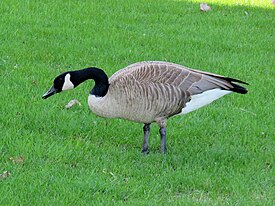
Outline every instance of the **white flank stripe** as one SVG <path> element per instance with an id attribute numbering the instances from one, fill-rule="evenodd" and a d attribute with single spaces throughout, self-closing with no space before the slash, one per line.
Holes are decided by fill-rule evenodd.
<path id="1" fill-rule="evenodd" d="M 68 72 L 68 74 L 66 74 L 64 83 L 62 89 L 62 91 L 72 89 L 74 88 L 74 86 L 70 79 L 70 75 L 71 76 Z"/>
<path id="2" fill-rule="evenodd" d="M 183 108 L 181 113 L 179 115 L 188 113 L 198 109 L 209 104 L 227 94 L 231 93 L 232 91 L 217 89 L 212 89 L 214 90 L 210 90 L 203 92 L 203 93 L 191 96 L 191 101 L 187 103 L 185 107 Z"/>

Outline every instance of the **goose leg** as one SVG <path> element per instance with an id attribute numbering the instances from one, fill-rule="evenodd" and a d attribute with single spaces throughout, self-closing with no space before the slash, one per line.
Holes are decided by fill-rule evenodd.
<path id="1" fill-rule="evenodd" d="M 161 153 L 162 151 L 165 155 L 167 151 L 166 144 L 166 128 L 165 127 L 161 127 L 159 130 L 161 139 Z"/>
<path id="2" fill-rule="evenodd" d="M 144 141 L 142 147 L 142 153 L 147 154 L 149 153 L 149 146 L 148 142 L 150 131 L 150 123 L 148 124 L 144 124 L 143 130 L 144 132 Z"/>
<path id="3" fill-rule="evenodd" d="M 166 146 L 166 131 L 167 119 L 164 117 L 160 117 L 162 118 L 157 118 L 156 121 L 160 128 L 159 130 L 161 141 L 161 149 L 160 147 L 162 153 L 166 154 L 167 151 Z"/>

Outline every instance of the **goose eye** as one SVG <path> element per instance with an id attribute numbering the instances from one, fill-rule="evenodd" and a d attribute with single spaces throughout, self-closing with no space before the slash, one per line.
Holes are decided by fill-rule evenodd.
<path id="1" fill-rule="evenodd" d="M 57 91 L 61 91 L 62 89 L 61 90 L 64 81 L 62 77 L 57 77 L 54 81 L 54 86 Z"/>

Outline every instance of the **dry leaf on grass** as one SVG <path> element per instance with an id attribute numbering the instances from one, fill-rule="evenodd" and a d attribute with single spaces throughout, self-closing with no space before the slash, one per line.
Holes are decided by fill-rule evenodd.
<path id="1" fill-rule="evenodd" d="M 9 160 L 16 164 L 20 164 L 24 163 L 24 157 L 22 156 L 18 156 L 20 157 L 10 157 Z"/>
<path id="2" fill-rule="evenodd" d="M 65 107 L 66 109 L 70 109 L 72 107 L 77 104 L 80 106 L 81 106 L 81 103 L 76 99 L 74 99 L 70 101 Z"/>
<path id="3" fill-rule="evenodd" d="M 3 179 L 7 178 L 11 173 L 9 171 L 5 171 L 1 174 L 0 175 L 0 180 Z"/>
<path id="4" fill-rule="evenodd" d="M 200 6 L 200 11 L 205 12 L 212 10 L 210 9 L 212 8 L 205 3 L 201 3 Z"/>

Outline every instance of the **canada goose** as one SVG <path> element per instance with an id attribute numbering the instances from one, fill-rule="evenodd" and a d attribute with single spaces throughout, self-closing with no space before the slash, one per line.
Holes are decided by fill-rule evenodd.
<path id="1" fill-rule="evenodd" d="M 103 117 L 112 118 L 121 118 L 136 122 L 143 123 L 144 139 L 142 147 L 142 153 L 148 153 L 148 141 L 150 130 L 150 123 L 155 122 L 160 126 L 161 148 L 162 152 L 166 153 L 166 123 L 168 118 L 180 114 L 185 114 L 200 108 L 227 94 L 234 92 L 244 94 L 248 91 L 243 87 L 233 82 L 247 84 L 245 82 L 235 79 L 192 69 L 173 63 L 157 61 L 150 61 L 148 62 L 141 62 L 130 65 L 114 73 L 109 79 L 103 70 L 93 67 L 75 71 L 69 71 L 61 74 L 54 79 L 53 85 L 43 96 L 44 99 L 62 91 L 72 89 L 88 79 L 94 79 L 95 85 L 91 91 L 88 98 L 88 103 L 91 110 L 96 114 Z"/>

